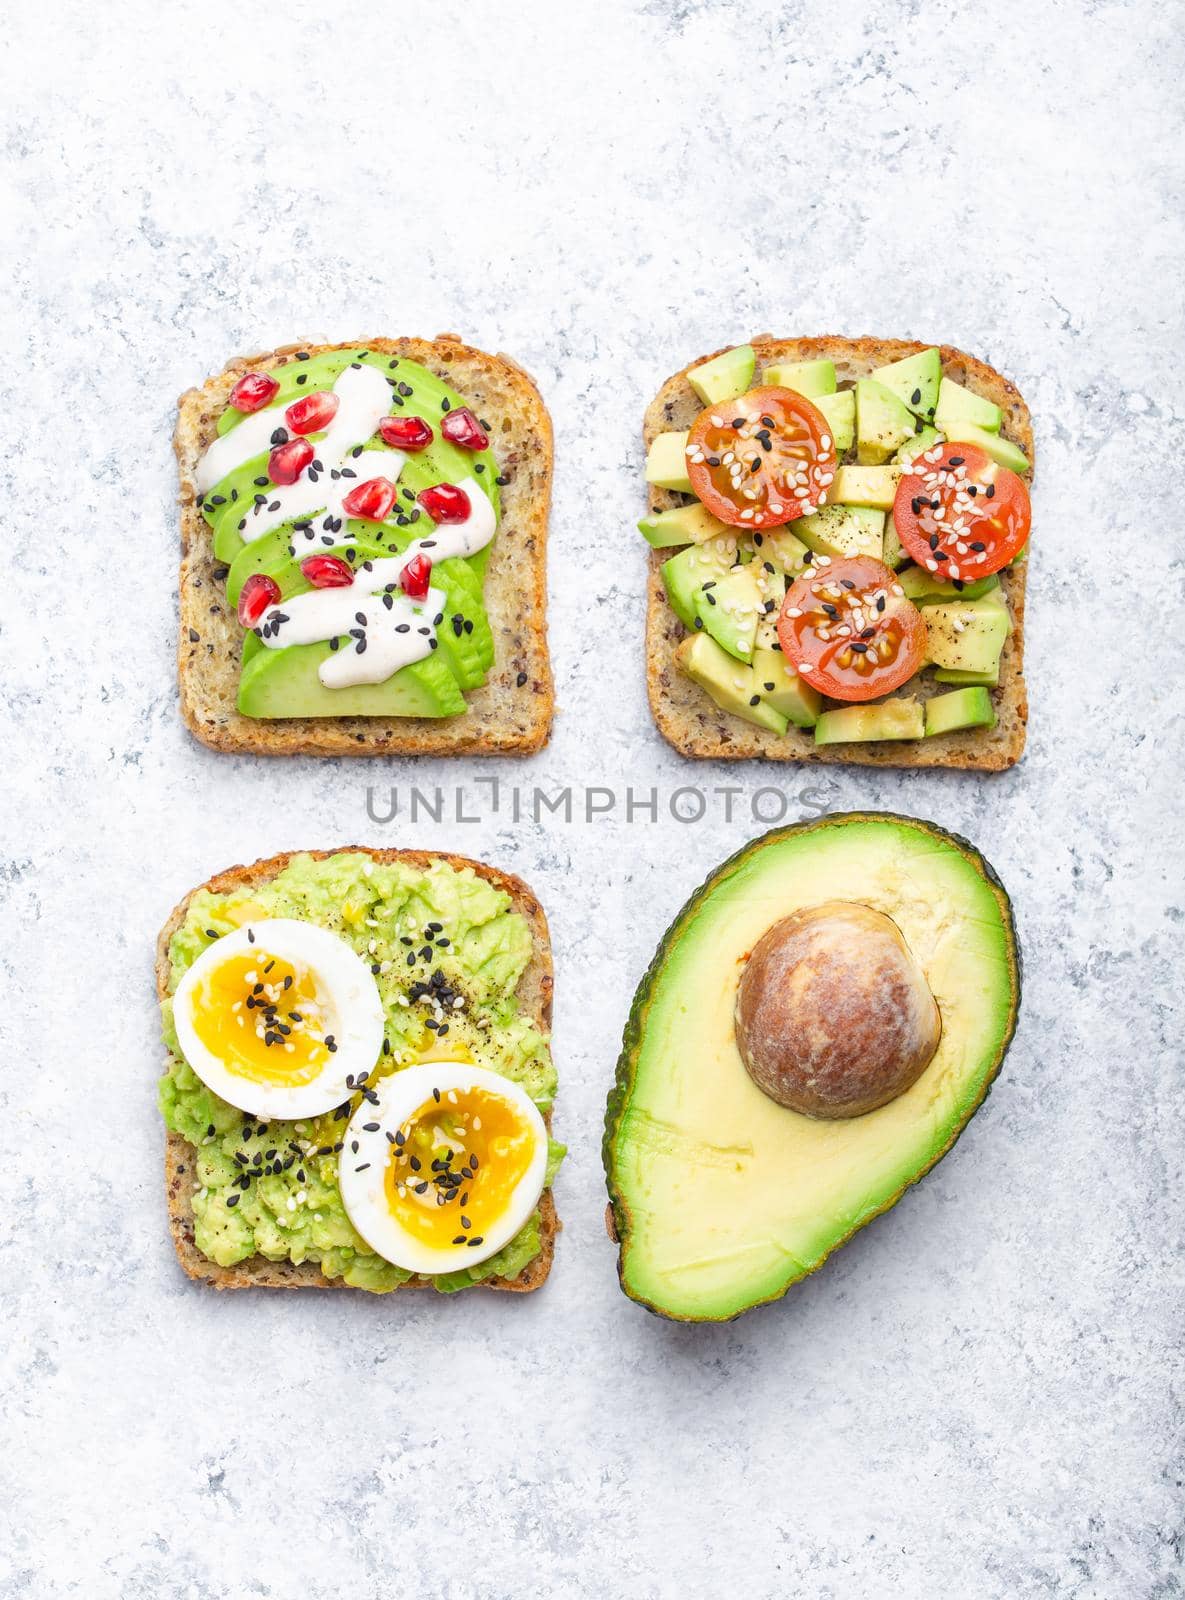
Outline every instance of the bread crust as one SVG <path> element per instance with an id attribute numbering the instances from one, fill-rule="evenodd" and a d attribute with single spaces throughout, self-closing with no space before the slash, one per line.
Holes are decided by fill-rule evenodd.
<path id="1" fill-rule="evenodd" d="M 647 690 L 653 717 L 664 738 L 683 756 L 700 759 L 737 760 L 751 758 L 817 764 L 855 764 L 896 768 L 940 767 L 989 772 L 1005 770 L 1017 762 L 1025 745 L 1028 710 L 1023 661 L 1027 561 L 998 574 L 1014 622 L 1001 656 L 999 688 L 991 691 L 998 718 L 994 729 L 962 730 L 909 743 L 888 741 L 815 746 L 812 730 L 790 727 L 784 736 L 759 728 L 717 708 L 704 691 L 677 670 L 674 651 L 686 632 L 668 603 L 659 570 L 671 551 L 651 550 L 648 557 L 646 636 Z M 783 339 L 761 334 L 751 339 L 759 368 L 772 363 L 832 359 L 840 380 L 855 380 L 877 367 L 934 347 L 919 341 L 831 336 Z M 943 373 L 1000 406 L 1004 414 L 1001 434 L 1017 443 L 1035 466 L 1031 415 L 1017 388 L 990 365 L 952 346 L 940 345 Z M 711 356 L 699 356 L 665 382 L 644 414 L 643 439 L 647 448 L 659 432 L 688 427 L 702 408 L 687 379 L 687 372 Z M 684 502 L 684 496 L 649 486 L 649 505 L 653 512 Z M 947 687 L 918 680 L 908 690 L 926 697 Z"/>
<path id="2" fill-rule="evenodd" d="M 364 854 L 377 864 L 402 863 L 422 870 L 439 861 L 459 870 L 467 867 L 512 898 L 513 909 L 526 918 L 532 933 L 533 955 L 516 991 L 520 1005 L 542 1031 L 550 1033 L 554 980 L 549 929 L 542 906 L 521 878 L 459 854 L 408 849 L 375 849 L 359 845 L 330 850 L 293 851 L 224 870 L 187 893 L 169 915 L 158 935 L 155 968 L 158 1001 L 167 999 L 170 973 L 169 946 L 194 896 L 202 890 L 223 894 L 271 881 L 299 854 L 318 860 L 345 853 Z M 189 1277 L 217 1289 L 270 1288 L 350 1289 L 355 1286 L 325 1276 L 316 1262 L 272 1262 L 258 1255 L 226 1268 L 207 1259 L 195 1246 L 192 1202 L 195 1147 L 177 1132 L 166 1131 L 165 1174 L 169 1229 L 180 1265 Z M 551 1271 L 556 1237 L 561 1228 L 550 1187 L 541 1195 L 541 1251 L 516 1279 L 492 1278 L 472 1287 L 519 1293 L 541 1288 Z M 432 1287 L 430 1278 L 417 1275 L 394 1290 Z M 550 1112 L 544 1116 L 550 1132 Z"/>
<path id="3" fill-rule="evenodd" d="M 546 550 L 553 464 L 552 422 L 532 378 L 508 356 L 488 354 L 444 333 L 431 341 L 412 337 L 285 345 L 273 351 L 233 358 L 221 372 L 181 396 L 173 445 L 179 463 L 181 543 L 178 667 L 181 715 L 195 737 L 215 751 L 272 755 L 367 755 L 529 754 L 547 743 L 554 713 L 554 690 L 546 637 Z M 494 426 L 492 445 L 502 474 L 511 480 L 502 488 L 502 517 L 485 577 L 485 598 L 495 641 L 495 662 L 487 684 L 466 694 L 467 711 L 446 719 L 353 717 L 264 720 L 245 717 L 236 710 L 243 632 L 216 577 L 212 533 L 197 505 L 194 468 L 212 439 L 232 387 L 245 372 L 283 365 L 301 354 L 364 348 L 415 361 L 458 388 Z"/>

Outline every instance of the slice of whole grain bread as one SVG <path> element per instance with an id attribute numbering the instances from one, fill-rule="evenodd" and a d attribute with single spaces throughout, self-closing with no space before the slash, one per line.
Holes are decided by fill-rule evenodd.
<path id="1" fill-rule="evenodd" d="M 1023 667 L 1026 561 L 998 574 L 1014 622 L 1002 653 L 999 687 L 991 691 L 997 717 L 995 728 L 964 730 L 908 742 L 886 741 L 815 746 L 813 731 L 792 726 L 784 736 L 758 727 L 717 708 L 704 691 L 676 669 L 674 651 L 686 632 L 667 601 L 659 569 L 672 550 L 652 550 L 649 554 L 646 639 L 648 697 L 656 724 L 667 741 L 684 756 L 713 759 L 761 758 L 783 761 L 860 764 L 890 767 L 944 767 L 996 772 L 1014 765 L 1024 748 L 1028 709 Z M 871 372 L 874 368 L 932 347 L 915 341 L 827 336 L 784 340 L 765 335 L 752 338 L 758 369 L 771 363 L 832 359 L 841 386 Z M 1005 414 L 1001 434 L 1017 443 L 1033 462 L 1034 452 L 1030 412 L 1016 388 L 991 366 L 951 346 L 940 346 L 943 374 L 999 405 Z M 701 356 L 666 381 L 645 413 L 643 435 L 647 449 L 657 433 L 688 428 L 703 407 L 687 380 L 687 371 L 710 357 Z M 900 692 L 925 699 L 950 687 L 926 678 L 914 679 Z M 656 511 L 685 502 L 686 496 L 650 486 L 650 509 Z"/>
<path id="2" fill-rule="evenodd" d="M 215 750 L 263 754 L 379 755 L 390 754 L 530 754 L 547 743 L 554 711 L 554 693 L 546 639 L 546 549 L 553 455 L 551 420 L 534 383 L 512 360 L 467 346 L 452 334 L 434 340 L 373 338 L 333 345 L 294 345 L 230 361 L 223 372 L 181 396 L 174 445 L 179 464 L 181 534 L 179 668 L 181 713 L 194 736 Z M 306 353 L 363 347 L 417 362 L 456 388 L 492 426 L 491 446 L 503 477 L 501 522 L 491 551 L 483 588 L 495 643 L 495 661 L 487 684 L 466 694 L 467 711 L 447 719 L 354 717 L 262 720 L 245 717 L 236 710 L 243 633 L 215 570 L 211 531 L 197 505 L 194 468 L 213 438 L 231 389 L 245 371 L 273 368 Z"/>
<path id="3" fill-rule="evenodd" d="M 548 924 L 542 907 L 522 879 L 457 854 L 350 846 L 331 851 L 288 852 L 245 866 L 230 867 L 188 893 L 170 914 L 158 936 L 155 969 L 158 999 L 163 1001 L 169 994 L 169 943 L 183 922 L 190 901 L 200 888 L 221 894 L 267 882 L 279 874 L 298 853 L 320 860 L 340 853 L 362 853 L 381 865 L 398 861 L 423 869 L 440 860 L 457 869 L 469 868 L 511 897 L 513 909 L 527 919 L 533 938 L 533 956 L 519 984 L 517 999 L 523 1011 L 545 1034 L 550 1032 L 554 980 Z M 188 1276 L 218 1289 L 263 1288 L 351 1288 L 341 1280 L 324 1277 L 317 1263 L 273 1262 L 257 1255 L 231 1267 L 218 1266 L 195 1247 L 192 1203 L 195 1148 L 178 1133 L 166 1132 L 165 1173 L 169 1227 L 179 1262 Z M 542 1250 L 516 1279 L 491 1278 L 474 1287 L 522 1293 L 540 1288 L 550 1273 L 559 1223 L 551 1190 L 545 1190 L 540 1200 Z M 399 1288 L 430 1288 L 432 1280 L 417 1275 Z M 550 1112 L 544 1118 L 550 1130 Z"/>

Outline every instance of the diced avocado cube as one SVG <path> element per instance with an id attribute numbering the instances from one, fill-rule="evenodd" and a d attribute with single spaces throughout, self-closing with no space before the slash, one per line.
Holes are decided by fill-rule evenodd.
<path id="1" fill-rule="evenodd" d="M 699 594 L 704 582 L 721 578 L 731 570 L 736 556 L 736 541 L 722 538 L 699 545 L 690 545 L 664 562 L 660 570 L 670 604 L 685 627 L 692 628 L 696 625 Z"/>
<path id="2" fill-rule="evenodd" d="M 927 421 L 934 416 L 942 377 L 940 351 L 934 347 L 876 369 L 870 376 L 891 392 L 917 416 Z"/>
<path id="3" fill-rule="evenodd" d="M 915 435 L 915 420 L 907 406 L 893 393 L 872 378 L 858 380 L 855 386 L 857 460 L 861 465 L 880 465 L 886 462 L 900 446 Z"/>
<path id="4" fill-rule="evenodd" d="M 691 543 L 702 543 L 710 539 L 730 536 L 730 529 L 715 517 L 701 504 L 697 502 L 650 514 L 639 520 L 638 529 L 653 548 L 663 548 Z"/>
<path id="5" fill-rule="evenodd" d="M 789 720 L 763 698 L 757 689 L 752 667 L 739 663 L 721 648 L 716 641 L 703 633 L 696 633 L 681 641 L 675 652 L 676 665 L 690 679 L 704 689 L 718 708 L 780 735 L 785 735 Z"/>
<path id="6" fill-rule="evenodd" d="M 963 443 L 976 446 L 984 451 L 998 464 L 1022 475 L 1029 471 L 1030 465 L 1028 458 L 1017 445 L 997 434 L 985 431 L 964 423 L 953 430 L 948 430 L 948 442 L 953 443 Z"/>
<path id="7" fill-rule="evenodd" d="M 817 745 L 844 742 L 858 742 L 878 740 L 901 740 L 921 738 L 925 732 L 925 719 L 922 703 L 914 698 L 897 698 L 874 704 L 846 706 L 821 713 L 815 725 L 815 740 Z"/>
<path id="8" fill-rule="evenodd" d="M 758 562 L 735 567 L 719 578 L 710 578 L 701 586 L 697 599 L 697 615 L 705 631 L 729 654 L 746 663 L 751 661 L 759 621 L 764 615 L 764 594 L 760 579 L 761 568 Z"/>
<path id="9" fill-rule="evenodd" d="M 834 363 L 828 360 L 816 360 L 803 362 L 774 364 L 762 370 L 762 385 L 788 388 L 811 399 L 836 393 L 836 375 Z"/>
<path id="10" fill-rule="evenodd" d="M 757 556 L 763 560 L 768 560 L 791 579 L 798 576 L 805 566 L 809 547 L 789 527 L 777 527 L 753 535 Z M 803 519 L 797 519 L 793 525 L 795 529 L 799 528 Z"/>
<path id="11" fill-rule="evenodd" d="M 814 553 L 837 557 L 868 556 L 882 560 L 885 513 L 876 509 L 836 504 L 823 506 L 815 513 L 796 519 L 793 525 L 796 536 Z"/>
<path id="12" fill-rule="evenodd" d="M 929 698 L 925 703 L 925 735 L 932 736 L 963 729 L 995 726 L 996 716 L 988 688 L 981 686 L 969 686 Z"/>
<path id="13" fill-rule="evenodd" d="M 886 511 L 892 508 L 902 468 L 892 465 L 874 466 L 840 465 L 827 495 L 828 503 L 870 507 Z"/>
<path id="14" fill-rule="evenodd" d="M 962 437 L 957 430 L 966 424 L 990 432 L 998 432 L 1003 421 L 1000 407 L 945 376 L 940 383 L 937 403 L 933 415 L 933 425 L 949 438 Z"/>
<path id="15" fill-rule="evenodd" d="M 887 518 L 884 532 L 882 560 L 892 571 L 898 571 L 907 564 L 910 559 L 901 545 L 893 518 L 890 514 Z"/>
<path id="16" fill-rule="evenodd" d="M 980 673 L 955 669 L 939 668 L 934 671 L 934 681 L 954 686 L 977 686 L 994 687 L 998 685 L 1000 673 L 999 659 L 994 670 Z"/>
<path id="17" fill-rule="evenodd" d="M 692 492 L 687 470 L 686 453 L 688 431 L 671 431 L 661 433 L 655 437 L 648 451 L 645 474 L 646 481 L 658 487 L 688 493 Z"/>
<path id="18" fill-rule="evenodd" d="M 978 600 L 926 606 L 922 612 L 928 633 L 927 660 L 938 667 L 978 672 L 990 672 L 998 667 L 999 655 L 1009 632 L 1010 618 L 1006 605 L 1000 602 L 998 589 Z"/>
<path id="19" fill-rule="evenodd" d="M 832 437 L 837 456 L 842 457 L 852 446 L 855 440 L 856 412 L 855 390 L 849 389 L 832 394 L 822 394 L 811 398 L 814 405 L 824 416 L 832 429 Z"/>
<path id="20" fill-rule="evenodd" d="M 687 379 L 697 396 L 706 407 L 728 400 L 746 392 L 752 385 L 755 363 L 755 354 L 751 345 L 744 345 L 729 350 L 690 370 Z"/>
<path id="21" fill-rule="evenodd" d="M 942 443 L 944 436 L 934 427 L 924 427 L 909 440 L 899 448 L 893 458 L 894 464 L 908 466 L 921 454 L 935 444 Z"/>
<path id="22" fill-rule="evenodd" d="M 758 647 L 754 653 L 752 667 L 756 687 L 763 700 L 799 727 L 813 727 L 820 713 L 822 702 L 819 692 L 794 672 L 779 649 L 771 647 Z"/>
<path id="23" fill-rule="evenodd" d="M 948 602 L 975 600 L 999 588 L 999 577 L 995 574 L 966 582 L 960 590 L 951 582 L 916 566 L 912 566 L 901 572 L 899 580 L 906 595 L 915 605 L 926 606 Z"/>

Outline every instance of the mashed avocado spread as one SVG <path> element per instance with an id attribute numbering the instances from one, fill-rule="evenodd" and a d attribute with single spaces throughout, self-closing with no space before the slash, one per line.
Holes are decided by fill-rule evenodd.
<path id="1" fill-rule="evenodd" d="M 384 1049 L 370 1082 L 424 1059 L 470 1060 L 521 1084 L 545 1114 L 553 1102 L 556 1078 L 547 1040 L 518 1009 L 515 992 L 532 956 L 532 932 L 506 893 L 466 868 L 377 863 L 361 852 L 343 852 L 321 860 L 299 855 L 268 883 L 223 894 L 198 891 L 170 944 L 169 997 L 162 1004 L 163 1037 L 171 1058 L 158 1090 L 166 1125 L 196 1147 L 193 1209 L 196 1247 L 213 1262 L 227 1267 L 258 1253 L 272 1261 L 317 1262 L 325 1275 L 373 1292 L 389 1291 L 412 1276 L 370 1251 L 346 1216 L 338 1188 L 338 1152 L 359 1095 L 327 1114 L 295 1122 L 258 1123 L 209 1091 L 184 1060 L 175 1033 L 171 998 L 186 970 L 213 941 L 252 919 L 297 917 L 341 935 L 372 966 L 386 1018 Z M 539 1211 L 503 1250 L 469 1269 L 434 1276 L 434 1287 L 448 1293 L 492 1277 L 516 1278 L 541 1250 Z M 565 1147 L 549 1141 L 548 1186 L 562 1159 Z M 442 995 L 448 1020 L 445 1033 L 438 1032 Z"/>

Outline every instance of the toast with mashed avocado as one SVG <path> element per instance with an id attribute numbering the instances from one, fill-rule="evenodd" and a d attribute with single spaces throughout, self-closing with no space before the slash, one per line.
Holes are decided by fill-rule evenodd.
<path id="1" fill-rule="evenodd" d="M 370 339 L 353 344 L 295 345 L 239 359 L 181 398 L 174 443 L 180 470 L 181 534 L 179 672 L 182 717 L 198 739 L 218 751 L 326 755 L 530 753 L 546 743 L 555 707 L 545 623 L 545 559 L 552 470 L 552 429 L 533 380 L 513 362 L 442 337 Z"/>
<path id="2" fill-rule="evenodd" d="M 869 338 L 776 338 L 766 335 L 698 360 L 666 381 L 644 416 L 649 512 L 638 526 L 650 546 L 646 617 L 648 694 L 655 722 L 672 747 L 690 757 L 1001 770 L 1015 764 L 1024 746 L 1028 710 L 1023 669 L 1026 564 L 1033 440 L 1029 410 L 1016 388 L 991 366 L 953 347 Z"/>
<path id="3" fill-rule="evenodd" d="M 166 1189 L 171 1233 L 180 1264 L 189 1276 L 220 1289 L 328 1287 L 534 1290 L 549 1276 L 559 1226 L 550 1186 L 565 1150 L 549 1138 L 555 1075 L 549 1044 L 553 981 L 548 925 L 542 908 L 522 880 L 458 855 L 360 848 L 282 855 L 222 872 L 186 896 L 170 915 L 158 939 L 155 974 L 168 1059 L 158 1095 L 166 1126 Z"/>

